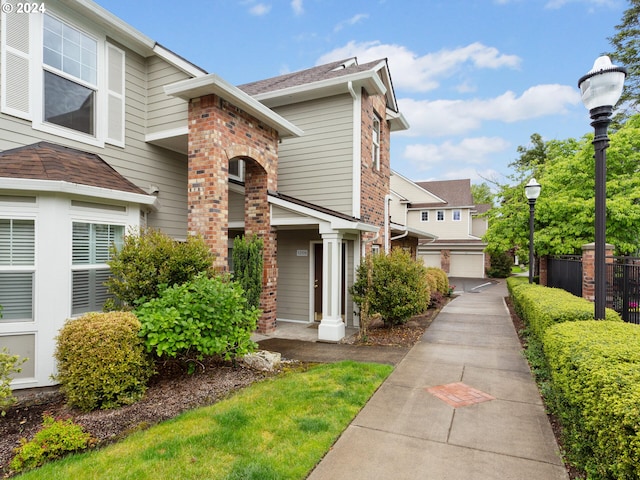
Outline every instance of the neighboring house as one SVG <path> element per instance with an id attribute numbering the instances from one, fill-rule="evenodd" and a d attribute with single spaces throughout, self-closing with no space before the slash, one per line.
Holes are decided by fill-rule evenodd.
<path id="1" fill-rule="evenodd" d="M 392 221 L 404 222 L 407 226 L 434 234 L 435 239 L 421 240 L 418 247 L 418 256 L 426 265 L 441 268 L 452 277 L 460 277 L 483 278 L 489 261 L 489 255 L 483 251 L 487 245 L 481 240 L 487 228 L 487 219 L 481 215 L 489 209 L 490 205 L 475 205 L 471 193 L 471 184 L 470 179 L 442 181 L 414 182 L 395 172 L 391 173 L 391 186 L 393 199 L 391 209 Z"/>
<path id="2" fill-rule="evenodd" d="M 345 325 L 359 325 L 348 290 L 364 252 L 389 248 L 392 242 L 415 250 L 419 239 L 433 237 L 389 219 L 390 180 L 389 133 L 409 127 L 398 109 L 386 59 L 361 65 L 354 58 L 238 87 L 200 69 L 151 40 L 89 0 L 46 1 L 46 13 L 2 13 L 0 25 L 0 304 L 5 308 L 0 323 L 0 346 L 29 359 L 12 385 L 16 388 L 52 385 L 54 338 L 66 319 L 101 307 L 107 296 L 103 284 L 108 272 L 109 245 L 119 244 L 127 231 L 144 225 L 157 228 L 180 240 L 197 233 L 204 237 L 215 256 L 214 266 L 227 270 L 234 236 L 257 233 L 265 242 L 265 265 L 259 331 L 272 333 L 277 321 L 318 322 L 319 339 L 336 341 L 344 337 Z"/>

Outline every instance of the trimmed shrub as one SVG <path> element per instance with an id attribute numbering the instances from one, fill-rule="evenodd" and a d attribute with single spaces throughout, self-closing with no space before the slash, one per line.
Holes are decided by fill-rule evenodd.
<path id="1" fill-rule="evenodd" d="M 241 286 L 245 292 L 247 302 L 250 307 L 260 308 L 260 296 L 262 291 L 263 273 L 263 254 L 264 244 L 263 240 L 254 235 L 248 239 L 244 236 L 235 238 L 232 255 L 233 263 L 233 277 Z"/>
<path id="2" fill-rule="evenodd" d="M 20 445 L 16 450 L 16 454 L 8 465 L 16 474 L 39 467 L 50 461 L 55 460 L 71 453 L 78 452 L 91 446 L 93 442 L 91 435 L 85 432 L 80 425 L 75 424 L 70 420 L 55 420 L 50 415 L 45 415 L 42 428 L 34 435 L 33 440 L 28 441 L 24 438 L 20 440 Z"/>
<path id="3" fill-rule="evenodd" d="M 143 340 L 140 336 L 140 322 L 132 312 L 117 312 L 101 313 L 93 312 L 67 322 L 61 330 L 57 340 L 55 355 L 58 365 L 58 373 L 55 378 L 61 383 L 61 390 L 66 396 L 68 403 L 85 411 L 93 410 L 99 408 L 106 409 L 134 403 L 141 398 L 146 390 L 147 382 L 153 373 L 153 364 L 145 353 Z"/>
<path id="4" fill-rule="evenodd" d="M 573 295 L 561 289 L 545 287 L 535 284 L 522 283 L 518 285 L 512 282 L 510 290 L 516 312 L 527 325 L 535 336 L 542 340 L 545 330 L 555 324 L 570 321 L 594 320 L 594 310 L 593 303 L 585 299 Z M 605 314 L 606 320 L 622 322 L 619 315 L 613 310 L 607 308 Z"/>
<path id="5" fill-rule="evenodd" d="M 487 269 L 487 275 L 492 278 L 506 278 L 511 275 L 511 271 L 513 264 L 513 260 L 511 256 L 506 252 L 491 252 L 490 257 L 491 261 L 491 265 L 489 269 Z"/>
<path id="6" fill-rule="evenodd" d="M 0 416 L 4 416 L 6 413 L 6 409 L 15 403 L 15 399 L 10 386 L 11 380 L 11 374 L 20 372 L 21 370 L 20 365 L 26 361 L 26 358 L 20 359 L 19 355 L 11 355 L 7 349 L 3 348 L 0 352 Z"/>
<path id="7" fill-rule="evenodd" d="M 427 274 L 435 276 L 436 280 L 436 287 L 437 291 L 443 295 L 448 295 L 449 291 L 449 280 L 447 275 L 445 271 L 439 268 L 433 267 L 427 267 Z"/>
<path id="8" fill-rule="evenodd" d="M 423 264 L 412 259 L 409 253 L 399 249 L 394 249 L 389 255 L 381 254 L 372 255 L 371 261 L 363 261 L 358 268 L 356 281 L 350 290 L 357 305 L 361 308 L 368 301 L 369 314 L 380 314 L 385 325 L 395 325 L 405 323 L 411 316 L 424 312 L 428 307 L 430 300 L 430 292 L 426 277 L 426 269 Z M 367 279 L 367 266 L 370 262 L 371 268 L 371 280 Z"/>
<path id="9" fill-rule="evenodd" d="M 118 304 L 130 308 L 152 298 L 156 298 L 165 287 L 185 283 L 201 272 L 211 272 L 213 257 L 207 245 L 201 237 L 189 236 L 186 242 L 178 242 L 158 230 L 144 229 L 138 233 L 130 233 L 125 236 L 123 246 L 118 250 L 112 250 L 112 259 L 107 262 L 111 269 L 112 275 L 105 283 L 109 292 L 115 296 Z"/>
<path id="10" fill-rule="evenodd" d="M 588 473 L 588 478 L 619 479 L 640 479 L 640 329 L 637 325 L 606 321 L 583 321 L 551 326 L 544 335 L 544 352 L 549 365 L 553 384 L 556 412 L 561 418 L 565 434 L 564 444 L 570 460 Z"/>
<path id="11" fill-rule="evenodd" d="M 256 345 L 250 338 L 252 333 L 256 328 L 260 310 L 248 306 L 242 287 L 235 282 L 216 277 L 209 278 L 202 273 L 189 282 L 164 289 L 160 296 L 141 305 L 136 312 L 142 324 L 141 335 L 144 339 L 147 350 L 160 357 L 164 355 L 171 357 L 182 356 L 194 356 L 199 359 L 212 355 L 221 355 L 228 360 L 255 351 Z"/>
<path id="12" fill-rule="evenodd" d="M 43 427 L 37 432 L 32 440 L 21 439 L 20 445 L 16 450 L 16 454 L 10 463 L 10 469 L 17 473 L 37 468 L 45 463 L 62 457 L 68 454 L 86 449 L 93 443 L 91 435 L 83 430 L 81 426 L 74 423 L 70 420 L 55 420 L 52 416 L 45 415 L 43 419 Z"/>

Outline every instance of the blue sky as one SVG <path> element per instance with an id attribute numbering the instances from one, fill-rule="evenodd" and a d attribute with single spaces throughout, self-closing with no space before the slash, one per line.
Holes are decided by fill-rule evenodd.
<path id="1" fill-rule="evenodd" d="M 215 73 L 237 85 L 357 55 L 360 63 L 387 57 L 399 105 L 412 128 L 392 135 L 392 168 L 412 180 L 439 180 L 468 178 L 481 183 L 482 177 L 503 181 L 510 162 L 518 158 L 517 146 L 528 145 L 531 133 L 539 133 L 546 139 L 578 138 L 591 131 L 588 113 L 581 102 L 576 81 L 591 69 L 595 58 L 612 49 L 608 40 L 629 4 L 622 0 L 182 0 L 100 0 L 96 2 L 159 43 L 211 73 Z"/>

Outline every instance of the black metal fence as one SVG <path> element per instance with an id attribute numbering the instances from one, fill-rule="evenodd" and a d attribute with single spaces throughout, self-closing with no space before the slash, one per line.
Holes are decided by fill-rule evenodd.
<path id="1" fill-rule="evenodd" d="M 623 320 L 629 323 L 640 324 L 640 258 L 634 257 L 616 257 L 608 259 L 606 266 L 606 306 L 613 309 L 620 314 Z M 546 284 L 550 287 L 561 288 L 577 296 L 582 297 L 582 256 L 558 256 L 548 258 L 547 267 L 548 271 Z"/>
<path id="2" fill-rule="evenodd" d="M 617 311 L 625 322 L 640 324 L 640 293 L 639 289 L 640 281 L 640 259 L 635 257 L 614 257 L 614 263 L 607 263 L 607 307 L 612 308 Z"/>
<path id="3" fill-rule="evenodd" d="M 547 267 L 548 271 L 547 275 L 547 283 L 549 287 L 560 288 L 565 290 L 578 297 L 582 297 L 582 256 L 557 256 L 548 258 Z"/>

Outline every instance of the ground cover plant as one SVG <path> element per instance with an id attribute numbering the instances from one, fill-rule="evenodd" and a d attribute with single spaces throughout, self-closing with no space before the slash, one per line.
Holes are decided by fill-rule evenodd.
<path id="1" fill-rule="evenodd" d="M 303 372 L 288 372 L 279 377 L 256 383 L 227 399 L 209 407 L 193 410 L 162 424 L 131 435 L 121 442 L 97 451 L 72 456 L 29 472 L 20 478 L 53 480 L 71 478 L 166 479 L 304 479 L 392 370 L 391 366 L 347 362 L 314 366 Z"/>

